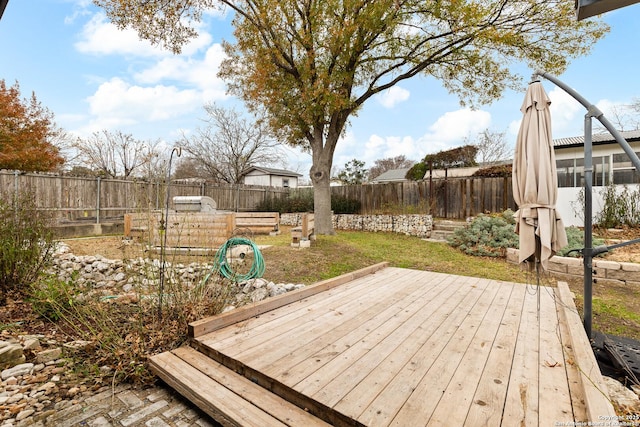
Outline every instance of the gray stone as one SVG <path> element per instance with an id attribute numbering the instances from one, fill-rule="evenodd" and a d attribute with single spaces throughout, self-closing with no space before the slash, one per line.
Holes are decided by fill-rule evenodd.
<path id="1" fill-rule="evenodd" d="M 54 361 L 59 359 L 62 354 L 62 349 L 58 347 L 59 348 L 50 349 L 40 352 L 36 355 L 36 359 L 37 363 L 43 363 L 48 364 L 46 363 Z"/>
<path id="2" fill-rule="evenodd" d="M 7 343 L 0 347 L 0 366 L 11 365 L 15 365 L 17 361 L 23 359 L 23 348 L 20 344 Z"/>
<path id="3" fill-rule="evenodd" d="M 34 367 L 34 363 L 23 363 L 7 369 L 3 370 L 0 376 L 3 381 L 11 377 L 15 377 L 29 374 Z"/>

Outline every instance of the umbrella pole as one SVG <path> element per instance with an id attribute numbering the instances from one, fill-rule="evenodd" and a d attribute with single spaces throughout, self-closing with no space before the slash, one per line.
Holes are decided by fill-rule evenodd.
<path id="1" fill-rule="evenodd" d="M 584 226 L 585 230 L 584 267 L 584 313 L 583 322 L 588 338 L 591 339 L 592 333 L 592 276 L 593 272 L 592 265 L 593 254 L 592 241 L 592 179 L 593 175 L 592 152 L 592 118 L 595 117 L 608 130 L 625 152 L 638 172 L 640 172 L 640 158 L 613 125 L 596 106 L 589 102 L 577 92 L 554 76 L 543 71 L 537 69 L 531 77 L 538 76 L 543 77 L 562 89 L 585 107 L 588 111 L 585 117 L 584 156 L 585 160 L 585 213 Z"/>
<path id="2" fill-rule="evenodd" d="M 584 235 L 585 233 L 583 254 L 584 260 L 584 307 L 583 322 L 586 334 L 590 340 L 592 337 L 592 288 L 593 280 L 592 276 L 593 272 L 592 263 L 593 258 L 592 221 L 592 184 L 593 174 L 592 151 L 592 116 L 590 112 L 585 115 L 584 132 L 584 177 L 585 181 L 584 218 Z"/>

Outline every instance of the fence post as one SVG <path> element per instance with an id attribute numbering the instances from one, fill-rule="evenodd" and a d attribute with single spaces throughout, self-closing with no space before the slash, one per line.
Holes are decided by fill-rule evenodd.
<path id="1" fill-rule="evenodd" d="M 100 203 L 101 183 L 101 178 L 97 176 L 97 190 L 96 211 L 96 223 L 99 224 L 100 222 Z"/>
<path id="2" fill-rule="evenodd" d="M 16 200 L 17 200 L 19 191 L 19 173 L 16 169 L 16 171 L 14 171 L 14 204 Z"/>

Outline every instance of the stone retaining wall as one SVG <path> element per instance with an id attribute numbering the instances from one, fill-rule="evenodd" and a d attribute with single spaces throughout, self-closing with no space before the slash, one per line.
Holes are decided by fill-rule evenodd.
<path id="1" fill-rule="evenodd" d="M 595 258 L 593 261 L 593 278 L 599 282 L 604 284 L 633 285 L 640 286 L 640 264 L 636 263 L 622 262 L 612 261 L 604 259 Z M 578 258 L 554 256 L 549 260 L 549 272 L 555 276 L 562 278 L 574 278 L 583 279 L 584 275 L 584 269 L 583 258 Z M 517 249 L 507 249 L 507 260 L 512 263 L 518 264 L 519 252 Z"/>
<path id="2" fill-rule="evenodd" d="M 334 214 L 332 219 L 334 228 L 340 230 L 366 231 L 373 232 L 394 232 L 424 238 L 430 237 L 433 226 L 432 215 L 366 215 L 344 214 Z M 299 226 L 301 223 L 301 213 L 285 213 L 280 215 L 280 225 Z"/>

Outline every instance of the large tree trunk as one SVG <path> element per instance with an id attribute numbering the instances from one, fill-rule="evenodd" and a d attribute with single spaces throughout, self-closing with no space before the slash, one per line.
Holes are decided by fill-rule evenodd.
<path id="1" fill-rule="evenodd" d="M 315 232 L 317 234 L 335 234 L 332 221 L 331 198 L 330 181 L 329 174 L 324 171 L 322 172 L 314 165 L 311 169 L 311 175 L 321 173 L 327 178 L 316 179 L 312 179 L 314 191 L 314 210 Z"/>
<path id="2" fill-rule="evenodd" d="M 332 164 L 334 149 L 337 141 L 333 142 L 330 141 L 323 145 L 316 140 L 312 152 L 313 163 L 310 172 L 310 177 L 313 184 L 314 192 L 314 210 L 315 234 L 331 235 L 335 234 L 333 226 L 331 204 L 330 175 Z"/>

